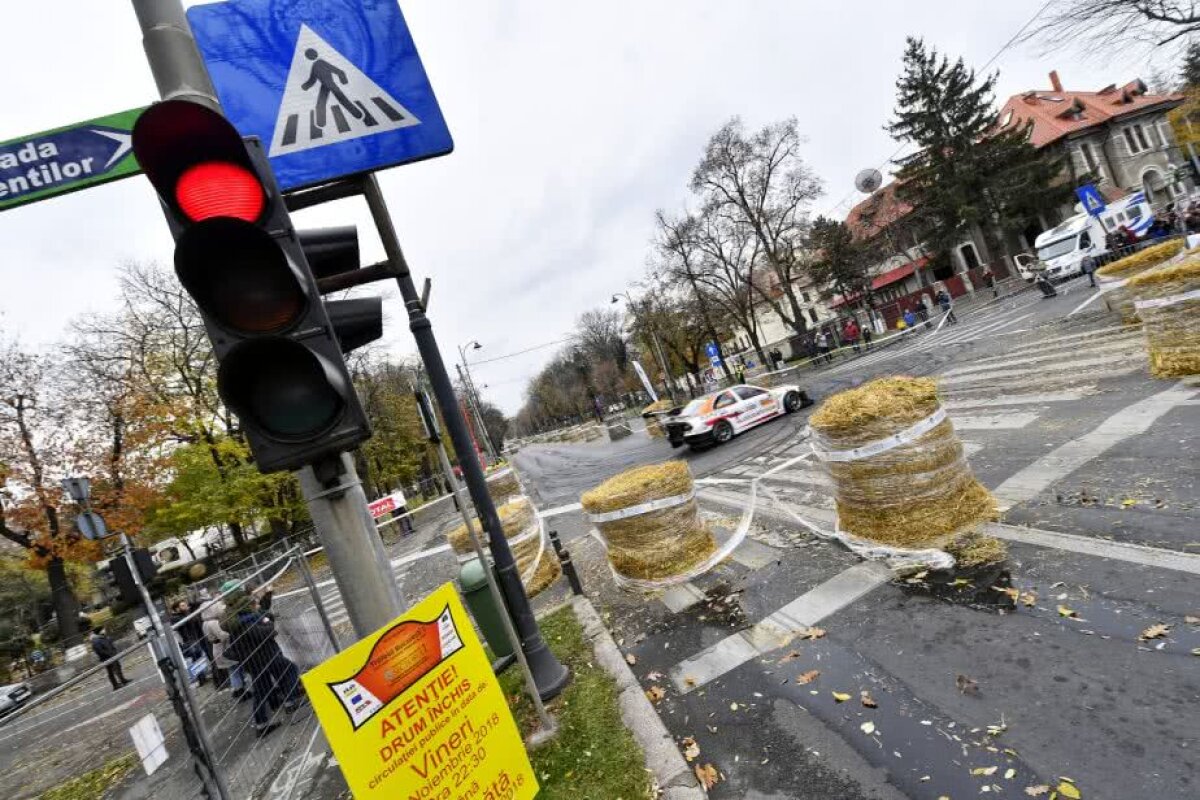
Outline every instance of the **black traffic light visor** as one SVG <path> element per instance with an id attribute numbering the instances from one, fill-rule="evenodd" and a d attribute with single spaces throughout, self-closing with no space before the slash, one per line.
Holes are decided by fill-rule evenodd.
<path id="1" fill-rule="evenodd" d="M 247 427 L 252 426 L 267 436 L 282 442 L 304 442 L 325 434 L 337 424 L 345 412 L 347 392 L 352 391 L 338 371 L 301 343 L 280 336 L 245 341 L 234 347 L 223 360 L 218 370 L 218 388 L 223 399 Z"/>
<path id="2" fill-rule="evenodd" d="M 199 104 L 180 100 L 170 100 L 154 104 L 139 117 L 132 131 L 133 150 L 140 166 L 162 199 L 177 213 L 182 213 L 176 193 L 179 178 L 189 169 L 199 164 L 222 163 L 235 165 L 258 177 L 241 136 L 230 122 L 219 113 Z"/>
<path id="3" fill-rule="evenodd" d="M 218 217 L 201 222 L 185 230 L 179 238 L 175 254 L 175 268 L 180 281 L 204 313 L 228 331 L 239 334 L 279 333 L 290 328 L 303 317 L 309 306 L 309 299 L 302 279 L 277 241 L 261 228 L 234 218 Z"/>

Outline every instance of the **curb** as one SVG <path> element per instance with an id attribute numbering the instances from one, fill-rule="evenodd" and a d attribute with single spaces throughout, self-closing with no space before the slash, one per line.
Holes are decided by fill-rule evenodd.
<path id="1" fill-rule="evenodd" d="M 585 636 L 592 644 L 597 663 L 615 680 L 619 692 L 618 703 L 623 721 L 642 749 L 647 770 L 653 774 L 657 785 L 662 791 L 662 800 L 704 800 L 707 796 L 653 707 L 592 604 L 586 597 L 577 597 L 571 604 L 576 617 L 583 629 Z"/>

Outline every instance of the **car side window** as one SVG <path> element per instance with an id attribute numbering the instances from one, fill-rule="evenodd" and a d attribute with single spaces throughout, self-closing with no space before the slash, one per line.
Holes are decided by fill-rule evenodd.
<path id="1" fill-rule="evenodd" d="M 738 396 L 745 400 L 751 399 L 757 397 L 767 394 L 766 390 L 754 387 L 742 386 L 734 389 Z"/>
<path id="2" fill-rule="evenodd" d="M 728 407 L 734 404 L 735 400 L 734 396 L 728 392 L 726 392 L 719 395 L 714 404 L 714 409 L 719 409 Z"/>
<path id="3" fill-rule="evenodd" d="M 1088 232 L 1085 231 L 1080 235 L 1079 246 L 1080 249 L 1088 249 L 1091 245 L 1091 238 Z"/>

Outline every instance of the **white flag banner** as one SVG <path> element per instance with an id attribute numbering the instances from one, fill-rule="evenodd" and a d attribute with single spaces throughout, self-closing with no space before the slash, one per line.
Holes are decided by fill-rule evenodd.
<path id="1" fill-rule="evenodd" d="M 647 374 L 639 361 L 635 360 L 632 363 L 648 394 L 653 402 L 657 402 L 659 399 L 651 383 Z"/>

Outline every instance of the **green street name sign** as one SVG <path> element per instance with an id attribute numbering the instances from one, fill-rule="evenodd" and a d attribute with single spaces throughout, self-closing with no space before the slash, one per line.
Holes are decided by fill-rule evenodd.
<path id="1" fill-rule="evenodd" d="M 0 143 L 0 211 L 20 206 L 137 174 L 141 171 L 131 149 L 131 132 L 134 124 L 145 108 L 138 108 Z"/>

